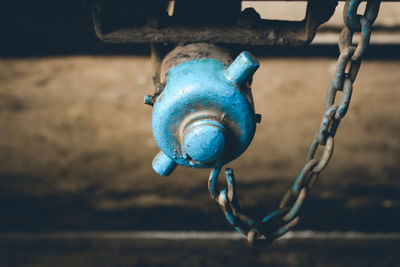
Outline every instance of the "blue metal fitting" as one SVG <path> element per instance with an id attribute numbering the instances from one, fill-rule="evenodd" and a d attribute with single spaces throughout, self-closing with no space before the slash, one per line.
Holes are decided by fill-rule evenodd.
<path id="1" fill-rule="evenodd" d="M 171 174 L 178 164 L 174 162 L 174 161 L 167 156 L 161 151 L 160 151 L 153 160 L 152 165 L 154 171 L 163 176 L 167 176 Z"/>
<path id="2" fill-rule="evenodd" d="M 178 164 L 194 168 L 210 168 L 222 166 L 238 157 L 246 150 L 254 135 L 256 126 L 256 117 L 251 94 L 246 81 L 251 77 L 259 66 L 257 59 L 248 52 L 244 52 L 227 68 L 228 59 L 204 58 L 189 59 L 174 65 L 167 70 L 164 89 L 154 102 L 152 120 L 153 135 L 161 151 L 153 161 L 153 169 L 158 173 L 165 176 L 169 175 Z"/>
<path id="3" fill-rule="evenodd" d="M 223 153 L 225 148 L 225 144 L 224 127 L 221 123 L 215 120 L 209 119 L 201 119 L 192 123 L 184 130 L 183 145 L 183 151 L 192 161 L 197 162 L 212 162 L 217 161 L 221 157 Z"/>
<path id="4" fill-rule="evenodd" d="M 250 77 L 252 77 L 255 72 L 259 67 L 259 61 L 253 55 L 246 51 L 244 51 L 239 55 L 229 67 L 226 71 L 225 76 L 226 78 L 236 84 L 241 84 Z"/>

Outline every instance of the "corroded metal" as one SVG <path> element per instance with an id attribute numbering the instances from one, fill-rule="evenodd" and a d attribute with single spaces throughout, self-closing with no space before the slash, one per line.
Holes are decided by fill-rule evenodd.
<path id="1" fill-rule="evenodd" d="M 151 8 L 143 9 L 143 14 L 134 13 L 121 15 L 120 12 L 112 12 L 108 0 L 92 0 L 92 10 L 93 22 L 96 34 L 102 41 L 113 43 L 196 43 L 203 42 L 221 44 L 268 45 L 305 45 L 312 41 L 319 26 L 328 20 L 332 16 L 338 0 L 308 0 L 305 17 L 300 21 L 290 21 L 268 20 L 262 19 L 254 9 L 250 8 L 240 11 L 240 1 L 176 1 L 175 8 L 177 12 L 173 16 L 169 16 L 160 4 Z"/>
<path id="2" fill-rule="evenodd" d="M 236 186 L 233 171 L 227 167 L 225 174 L 228 188 L 219 191 L 217 181 L 221 167 L 216 168 L 211 171 L 209 179 L 209 188 L 210 196 L 219 203 L 228 222 L 237 230 L 247 236 L 250 244 L 266 245 L 283 235 L 295 226 L 299 220 L 299 212 L 312 186 L 331 158 L 334 150 L 334 137 L 341 121 L 346 114 L 350 103 L 354 82 L 361 63 L 362 56 L 368 44 L 371 31 L 371 26 L 375 19 L 379 10 L 380 0 L 369 0 L 364 15 L 359 15 L 355 13 L 361 1 L 357 0 L 348 0 L 345 5 L 344 12 L 344 19 L 345 25 L 339 39 L 339 46 L 341 53 L 338 60 L 335 76 L 327 91 L 326 106 L 321 123 L 308 149 L 304 166 L 300 171 L 293 185 L 287 192 L 283 198 L 278 209 L 270 213 L 258 222 L 244 214 L 240 209 L 237 197 Z M 362 31 L 361 38 L 357 46 L 353 46 L 351 41 L 355 31 Z M 337 92 L 344 92 L 339 104 L 335 104 Z M 316 155 L 319 148 L 323 149 L 321 157 L 317 159 Z"/>

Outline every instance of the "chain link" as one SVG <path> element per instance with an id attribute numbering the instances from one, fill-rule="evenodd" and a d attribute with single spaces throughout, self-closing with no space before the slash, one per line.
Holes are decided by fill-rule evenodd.
<path id="1" fill-rule="evenodd" d="M 367 5 L 363 15 L 357 14 L 357 10 L 362 0 L 347 0 L 343 12 L 343 16 L 345 24 L 340 34 L 338 43 L 340 52 L 334 78 L 327 91 L 325 110 L 320 126 L 307 150 L 305 162 L 293 185 L 284 196 L 278 209 L 270 213 L 261 220 L 257 222 L 241 212 L 237 197 L 237 191 L 234 173 L 232 169 L 226 168 L 225 173 L 227 188 L 220 191 L 218 189 L 218 177 L 222 167 L 215 168 L 211 171 L 208 184 L 211 197 L 219 203 L 229 223 L 238 231 L 244 234 L 251 245 L 267 245 L 293 228 L 299 221 L 298 214 L 312 186 L 331 159 L 334 149 L 334 137 L 341 121 L 346 115 L 351 99 L 354 82 L 361 64 L 361 58 L 369 44 L 371 32 L 371 27 L 377 16 L 381 0 L 367 0 Z M 361 32 L 360 39 L 357 46 L 353 46 L 353 37 L 355 32 Z M 335 104 L 338 91 L 343 93 L 339 104 Z M 322 149 L 320 159 L 315 158 L 318 150 Z"/>

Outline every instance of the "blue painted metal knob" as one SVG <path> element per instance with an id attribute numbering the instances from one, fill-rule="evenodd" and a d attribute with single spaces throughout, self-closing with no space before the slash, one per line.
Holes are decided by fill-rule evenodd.
<path id="1" fill-rule="evenodd" d="M 183 144 L 184 153 L 192 160 L 193 165 L 195 165 L 195 162 L 208 162 L 206 163 L 217 161 L 222 155 L 224 151 L 225 145 L 224 126 L 217 121 L 208 119 L 202 119 L 194 122 L 185 129 Z"/>
<path id="2" fill-rule="evenodd" d="M 250 77 L 252 77 L 255 72 L 259 67 L 259 63 L 258 59 L 253 56 L 253 55 L 246 51 L 244 51 L 239 55 L 229 67 L 226 71 L 225 76 L 227 79 L 232 81 L 232 82 L 240 85 L 242 83 Z"/>
<path id="3" fill-rule="evenodd" d="M 163 176 L 167 176 L 171 174 L 173 172 L 177 165 L 177 163 L 167 156 L 161 151 L 160 151 L 153 160 L 152 165 L 154 171 Z"/>

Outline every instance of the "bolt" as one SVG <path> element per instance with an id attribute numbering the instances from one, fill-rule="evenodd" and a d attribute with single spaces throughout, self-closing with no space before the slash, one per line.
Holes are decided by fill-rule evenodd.
<path id="1" fill-rule="evenodd" d="M 152 106 L 153 106 L 154 102 L 154 96 L 150 95 L 145 95 L 144 98 L 144 104 L 146 104 Z"/>
<path id="2" fill-rule="evenodd" d="M 193 162 L 205 162 L 207 163 L 212 162 L 219 160 L 222 156 L 225 149 L 225 145 L 224 126 L 219 122 L 214 120 L 208 119 L 201 119 L 194 122 L 185 129 L 182 145 L 185 152 Z M 190 163 L 193 167 L 194 166 L 191 161 Z"/>
<path id="3" fill-rule="evenodd" d="M 260 123 L 262 119 L 262 115 L 257 113 L 256 115 L 255 113 L 255 119 L 256 123 Z"/>
<path id="4" fill-rule="evenodd" d="M 261 21 L 261 17 L 254 8 L 245 8 L 247 9 L 243 10 L 239 17 L 237 25 L 242 28 L 249 29 L 253 28 L 257 23 Z"/>

